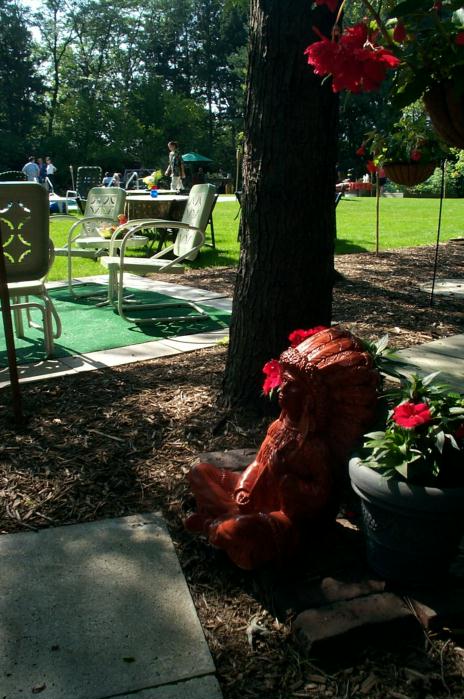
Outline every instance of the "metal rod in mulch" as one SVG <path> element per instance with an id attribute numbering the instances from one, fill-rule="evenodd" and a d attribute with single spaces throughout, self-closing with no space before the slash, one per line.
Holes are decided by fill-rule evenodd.
<path id="1" fill-rule="evenodd" d="M 0 228 L 0 298 L 7 353 L 12 399 L 13 414 L 15 423 L 19 426 L 24 424 L 24 419 L 17 367 L 13 328 L 11 314 L 10 300 L 7 283 L 6 268 L 3 246 L 3 239 L 1 227 Z"/>
<path id="2" fill-rule="evenodd" d="M 441 227 L 442 213 L 444 195 L 445 183 L 445 166 L 446 162 L 444 159 L 441 163 L 441 177 L 440 196 L 439 213 L 437 227 L 437 235 L 435 251 L 434 266 L 432 283 L 430 299 L 430 306 L 434 305 L 433 304 L 434 292 L 437 270 Z"/>
<path id="3" fill-rule="evenodd" d="M 377 256 L 379 253 L 379 230 L 380 208 L 380 188 L 378 170 L 376 176 L 376 245 L 375 252 Z"/>

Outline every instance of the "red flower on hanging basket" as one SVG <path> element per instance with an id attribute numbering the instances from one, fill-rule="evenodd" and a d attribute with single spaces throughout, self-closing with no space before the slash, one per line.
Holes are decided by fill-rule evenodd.
<path id="1" fill-rule="evenodd" d="M 378 89 L 386 76 L 387 70 L 395 68 L 399 65 L 400 61 L 391 51 L 375 43 L 376 33 L 370 31 L 367 25 L 362 22 L 346 29 L 336 40 L 330 40 L 325 37 L 307 47 L 305 51 L 308 63 L 314 67 L 314 72 L 320 76 L 332 75 L 332 92 L 338 92 L 344 89 L 354 93 L 374 91 Z"/>
<path id="2" fill-rule="evenodd" d="M 339 4 L 339 0 L 315 0 L 316 4 L 320 6 L 324 5 L 328 8 L 330 12 L 335 13 L 337 10 Z"/>

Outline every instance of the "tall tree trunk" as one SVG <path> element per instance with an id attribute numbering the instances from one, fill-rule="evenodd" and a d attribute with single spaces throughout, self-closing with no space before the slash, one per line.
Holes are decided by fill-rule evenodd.
<path id="1" fill-rule="evenodd" d="M 235 289 L 229 350 L 223 387 L 224 405 L 260 405 L 263 363 L 279 354 L 288 345 L 287 336 L 294 329 L 330 324 L 333 280 L 333 254 L 335 234 L 335 209 L 334 204 L 337 132 L 337 100 L 328 84 L 322 86 L 306 62 L 303 49 L 315 38 L 310 31 L 313 23 L 329 32 L 333 18 L 324 6 L 312 13 L 310 0 L 251 0 L 250 17 L 250 40 L 245 130 L 241 240 L 242 247 L 237 281 Z"/>

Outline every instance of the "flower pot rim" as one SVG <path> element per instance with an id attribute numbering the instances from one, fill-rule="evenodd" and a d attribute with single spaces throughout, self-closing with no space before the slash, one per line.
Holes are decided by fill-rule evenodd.
<path id="1" fill-rule="evenodd" d="M 429 161 L 425 162 L 421 161 L 386 161 L 383 165 L 386 175 L 393 181 L 404 186 L 411 187 L 415 186 L 427 180 L 439 165 L 437 161 Z"/>
<path id="2" fill-rule="evenodd" d="M 404 501 L 405 506 L 422 511 L 429 510 L 432 505 L 432 510 L 450 512 L 463 510 L 464 487 L 436 488 L 438 487 L 415 485 L 384 476 L 375 470 L 365 465 L 359 456 L 353 456 L 349 462 L 349 473 L 354 489 L 363 499 L 380 498 L 394 506 L 398 506 L 398 501 Z"/>
<path id="3" fill-rule="evenodd" d="M 406 161 L 408 160 L 397 160 L 393 161 L 393 160 L 384 161 L 382 166 L 408 166 L 419 167 L 423 166 L 424 167 L 434 165 L 434 167 L 439 167 L 439 161 L 435 160 L 422 160 L 416 161 L 412 160 Z"/>

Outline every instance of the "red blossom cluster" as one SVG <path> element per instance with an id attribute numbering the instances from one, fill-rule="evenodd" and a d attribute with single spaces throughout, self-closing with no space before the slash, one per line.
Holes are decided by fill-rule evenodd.
<path id="1" fill-rule="evenodd" d="M 264 365 L 262 371 L 267 376 L 263 384 L 263 393 L 268 396 L 271 392 L 271 391 L 280 386 L 281 382 L 281 368 L 278 360 L 270 360 Z"/>
<path id="2" fill-rule="evenodd" d="M 390 50 L 375 44 L 375 34 L 370 33 L 367 25 L 362 22 L 346 29 L 338 38 L 331 40 L 325 37 L 307 47 L 305 51 L 308 63 L 314 67 L 314 72 L 321 76 L 332 75 L 332 88 L 335 93 L 345 89 L 353 93 L 366 92 L 377 90 L 386 76 L 387 70 L 394 69 L 399 65 L 400 61 Z"/>
<path id="3" fill-rule="evenodd" d="M 426 424 L 431 421 L 432 417 L 429 407 L 426 403 L 415 403 L 408 401 L 394 408 L 393 413 L 393 420 L 401 427 L 408 429 L 413 429 L 419 425 Z"/>
<path id="4" fill-rule="evenodd" d="M 333 13 L 337 11 L 339 3 L 339 0 L 315 0 L 316 4 L 320 6 L 323 5 L 327 6 L 329 10 Z"/>
<path id="5" fill-rule="evenodd" d="M 281 368 L 279 361 L 274 359 L 269 361 L 264 365 L 262 370 L 266 377 L 263 384 L 263 393 L 268 396 L 271 392 L 271 391 L 279 387 L 282 381 Z M 307 338 L 323 330 L 327 330 L 326 326 L 319 325 L 309 329 L 298 329 L 290 333 L 288 338 L 293 349 Z"/>
<path id="6" fill-rule="evenodd" d="M 297 346 L 307 338 L 323 330 L 327 329 L 326 326 L 319 325 L 307 330 L 299 329 L 292 332 L 288 337 L 292 348 Z"/>

